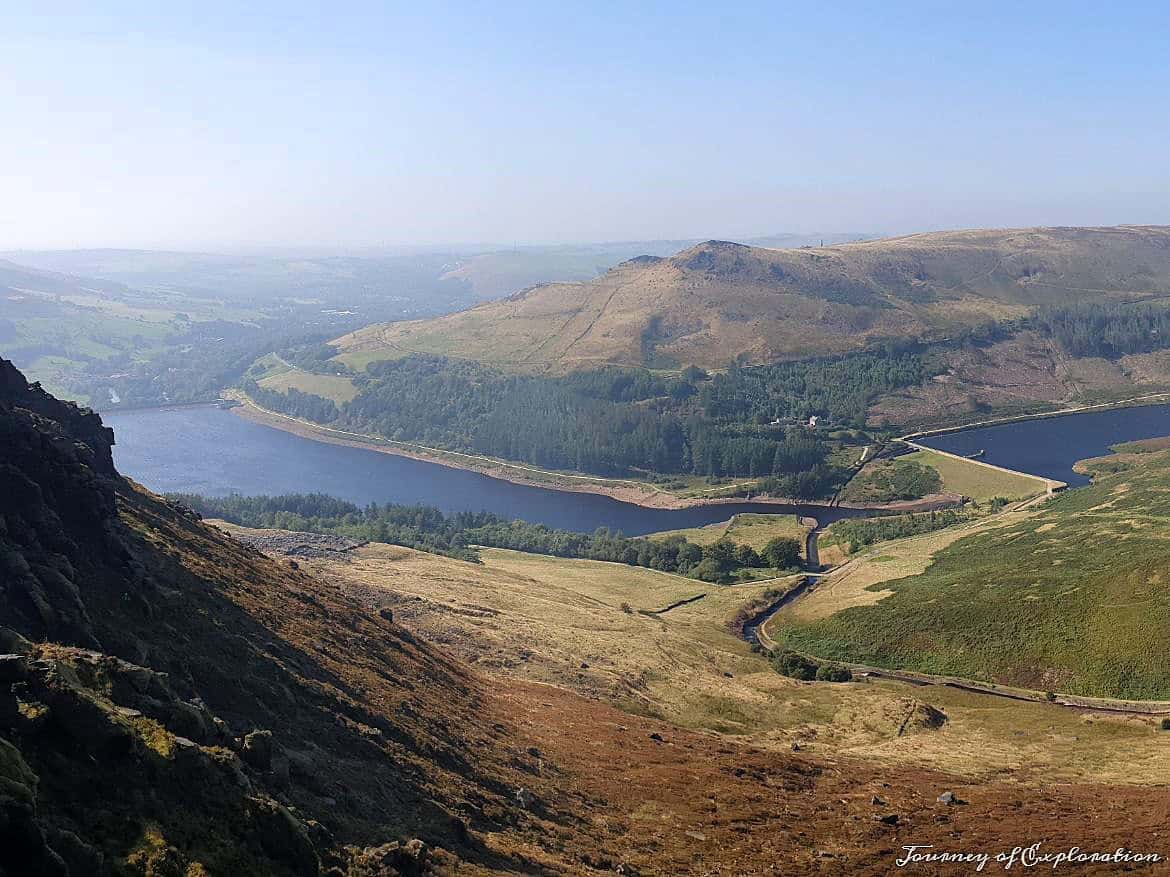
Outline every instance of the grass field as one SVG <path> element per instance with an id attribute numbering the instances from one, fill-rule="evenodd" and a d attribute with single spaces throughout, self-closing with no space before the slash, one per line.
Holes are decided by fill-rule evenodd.
<path id="1" fill-rule="evenodd" d="M 773 538 L 784 536 L 795 538 L 802 543 L 802 557 L 804 540 L 809 528 L 802 525 L 796 516 L 791 514 L 770 515 L 766 514 L 739 514 L 726 521 L 701 527 L 680 529 L 651 534 L 650 538 L 662 538 L 672 535 L 680 535 L 697 544 L 706 546 L 726 535 L 738 544 L 747 544 L 759 551 Z"/>
<path id="2" fill-rule="evenodd" d="M 285 393 L 291 388 L 333 400 L 337 405 L 352 400 L 360 391 L 347 376 L 336 375 L 322 375 L 304 371 L 300 369 L 276 366 L 257 382 L 261 387 L 275 391 Z"/>
<path id="3" fill-rule="evenodd" d="M 1154 699 L 1170 698 L 1170 670 L 1161 647 L 1170 637 L 1170 465 L 1170 454 L 1153 453 L 1120 459 L 1091 486 L 1055 496 L 1032 511 L 996 516 L 963 528 L 878 546 L 817 598 L 790 611 L 771 633 L 795 648 L 828 658 L 963 676 L 1077 694 Z"/>
<path id="4" fill-rule="evenodd" d="M 1046 491 L 1045 483 L 1039 479 L 998 471 L 976 463 L 953 458 L 926 450 L 922 450 L 897 458 L 901 461 L 915 462 L 935 469 L 942 479 L 944 492 L 962 494 L 980 503 L 998 496 L 1010 500 L 1026 498 Z"/>

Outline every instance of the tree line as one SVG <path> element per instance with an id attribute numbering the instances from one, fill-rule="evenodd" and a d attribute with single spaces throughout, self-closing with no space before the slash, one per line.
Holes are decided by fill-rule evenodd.
<path id="1" fill-rule="evenodd" d="M 459 512 L 448 514 L 430 506 L 372 503 L 363 507 L 322 494 L 211 497 L 180 492 L 167 498 L 208 517 L 219 518 L 241 526 L 332 534 L 364 541 L 384 542 L 475 562 L 479 560 L 475 546 L 503 548 L 552 556 L 616 562 L 684 575 L 716 583 L 730 583 L 741 568 L 790 568 L 800 565 L 800 543 L 795 539 L 777 536 L 760 551 L 725 538 L 703 547 L 675 534 L 658 539 L 630 537 L 603 527 L 592 533 L 579 533 L 505 518 L 486 512 Z"/>
<path id="2" fill-rule="evenodd" d="M 683 475 L 766 478 L 775 492 L 805 500 L 830 493 L 846 473 L 828 462 L 830 447 L 819 435 L 793 422 L 815 412 L 835 423 L 863 423 L 866 403 L 876 394 L 920 380 L 924 367 L 919 353 L 901 349 L 887 356 L 874 351 L 841 357 L 755 368 L 732 367 L 728 374 L 712 376 L 692 366 L 678 376 L 660 376 L 643 369 L 610 367 L 558 377 L 506 375 L 478 364 L 421 354 L 375 363 L 353 378 L 360 394 L 343 405 L 296 391 L 281 395 L 247 382 L 244 389 L 265 407 L 349 429 L 450 450 L 478 453 L 547 468 L 608 476 Z M 323 355 L 318 351 L 305 351 L 306 358 Z"/>
<path id="3" fill-rule="evenodd" d="M 339 418 L 340 412 L 335 402 L 315 394 L 303 392 L 293 387 L 288 388 L 287 392 L 281 392 L 262 387 L 253 380 L 246 379 L 241 383 L 245 393 L 262 407 L 288 414 L 322 424 L 332 423 Z"/>
<path id="4" fill-rule="evenodd" d="M 950 509 L 915 514 L 840 521 L 832 525 L 831 532 L 836 542 L 846 545 L 849 553 L 855 553 L 864 547 L 883 541 L 927 533 L 946 528 L 969 519 L 969 515 Z"/>

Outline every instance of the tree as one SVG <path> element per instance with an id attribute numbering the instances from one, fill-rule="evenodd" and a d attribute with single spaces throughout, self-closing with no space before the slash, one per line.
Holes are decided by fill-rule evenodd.
<path id="1" fill-rule="evenodd" d="M 766 544 L 762 553 L 763 559 L 772 567 L 780 569 L 798 566 L 800 562 L 801 545 L 797 539 L 790 537 L 775 537 Z"/>
<path id="2" fill-rule="evenodd" d="M 704 560 L 709 560 L 722 572 L 728 572 L 737 566 L 737 547 L 729 538 L 723 537 L 703 549 Z"/>
<path id="3" fill-rule="evenodd" d="M 731 582 L 730 570 L 722 568 L 712 557 L 708 556 L 702 559 L 692 572 L 693 575 L 701 580 L 714 583 L 725 584 Z"/>
<path id="4" fill-rule="evenodd" d="M 852 681 L 852 673 L 849 668 L 841 667 L 836 667 L 829 665 L 820 665 L 816 671 L 815 678 L 817 681 L 840 682 L 848 682 Z"/>
<path id="5" fill-rule="evenodd" d="M 760 555 L 749 545 L 743 544 L 736 547 L 735 556 L 735 562 L 738 567 L 747 567 L 751 568 L 758 567 L 763 565 Z"/>
<path id="6" fill-rule="evenodd" d="M 703 549 L 695 543 L 686 542 L 678 547 L 678 566 L 680 572 L 690 568 L 701 562 L 703 558 Z"/>
<path id="7" fill-rule="evenodd" d="M 815 679 L 819 668 L 816 663 L 792 651 L 784 650 L 773 655 L 772 662 L 776 670 L 783 675 L 803 681 L 811 681 Z"/>

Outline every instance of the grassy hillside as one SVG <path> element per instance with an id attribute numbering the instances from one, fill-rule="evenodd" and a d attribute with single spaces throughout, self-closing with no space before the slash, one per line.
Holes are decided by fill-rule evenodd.
<path id="1" fill-rule="evenodd" d="M 27 382 L 6 360 L 0 362 L 0 573 L 6 597 L 0 604 L 0 644 L 4 653 L 0 719 L 0 869 L 6 874 L 233 874 L 312 875 L 333 861 L 339 874 L 371 873 L 347 867 L 347 843 L 370 844 L 417 837 L 487 863 L 508 851 L 488 852 L 470 836 L 493 806 L 503 813 L 512 790 L 522 782 L 550 800 L 550 787 L 509 765 L 516 739 L 493 728 L 491 692 L 477 676 L 384 616 L 372 615 L 287 563 L 279 565 L 120 478 L 111 461 L 112 434 L 93 413 L 59 402 Z M 486 808 L 473 815 L 459 809 L 468 799 Z"/>
<path id="2" fill-rule="evenodd" d="M 822 247 L 779 250 L 714 241 L 696 245 L 669 258 L 637 257 L 588 282 L 550 284 L 439 319 L 372 326 L 338 339 L 341 359 L 354 367 L 416 351 L 463 357 L 514 370 L 564 372 L 606 364 L 721 367 L 736 356 L 754 364 L 854 350 L 875 339 L 898 337 L 942 338 L 965 327 L 1026 315 L 1040 306 L 1084 300 L 1131 299 L 1170 295 L 1170 228 L 1116 227 L 947 232 Z"/>
<path id="3" fill-rule="evenodd" d="M 6 599 L 0 602 L 0 826 L 0 871 L 6 874 L 255 874 L 276 875 L 471 874 L 756 873 L 765 861 L 783 873 L 807 873 L 811 849 L 824 849 L 858 873 L 888 872 L 890 827 L 875 814 L 912 814 L 916 842 L 942 845 L 959 833 L 974 849 L 993 848 L 1005 812 L 1021 831 L 1060 846 L 1153 848 L 1170 810 L 1163 737 L 1150 722 L 1083 717 L 1036 704 L 1010 704 L 941 688 L 914 694 L 888 683 L 804 686 L 781 676 L 726 628 L 725 616 L 762 587 L 717 588 L 702 600 L 657 615 L 628 611 L 621 602 L 641 599 L 638 609 L 691 591 L 690 581 L 622 566 L 491 552 L 482 566 L 374 544 L 345 555 L 270 558 L 119 478 L 111 460 L 112 435 L 96 415 L 54 401 L 0 360 L 0 559 Z M 971 804 L 928 819 L 917 815 L 939 789 L 953 789 Z M 1016 778 L 1126 784 L 1113 786 L 1031 784 L 1022 799 Z M 576 688 L 637 709 L 638 716 L 572 693 Z M 928 703 L 947 712 L 947 723 L 921 721 Z M 662 715 L 701 730 L 700 734 L 653 718 Z"/>
<path id="4" fill-rule="evenodd" d="M 1063 692 L 1154 699 L 1170 697 L 1170 677 L 1161 646 L 1170 636 L 1170 593 L 1165 586 L 1170 566 L 1170 542 L 1166 536 L 1170 513 L 1170 453 L 1130 454 L 1108 460 L 1094 485 L 1054 497 L 1033 513 L 977 525 L 977 532 L 950 543 L 965 531 L 945 531 L 906 542 L 924 546 L 930 565 L 881 573 L 882 564 L 897 566 L 898 553 L 883 544 L 866 562 L 840 574 L 831 586 L 785 617 L 773 632 L 794 648 L 822 656 L 870 664 L 952 674 Z M 836 591 L 839 605 L 825 602 Z"/>

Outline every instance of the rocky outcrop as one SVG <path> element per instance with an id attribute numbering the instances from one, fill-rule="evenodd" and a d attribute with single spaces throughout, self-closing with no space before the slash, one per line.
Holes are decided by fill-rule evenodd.
<path id="1" fill-rule="evenodd" d="M 463 668 L 387 619 L 367 612 L 330 586 L 202 524 L 190 512 L 142 491 L 119 476 L 111 461 L 112 434 L 94 413 L 54 399 L 0 359 L 0 875 L 205 874 L 414 874 L 431 861 L 481 855 L 474 832 L 501 828 L 484 813 L 504 813 L 516 780 L 503 754 L 491 756 L 502 733 L 478 713 L 481 684 Z"/>
<path id="2" fill-rule="evenodd" d="M 110 523 L 116 518 L 115 475 L 111 457 L 112 433 L 95 414 L 55 400 L 36 385 L 29 385 L 11 364 L 0 359 L 0 623 L 21 630 L 35 639 L 56 639 L 99 646 L 76 582 L 76 558 L 88 553 L 127 555 L 111 536 Z"/>

